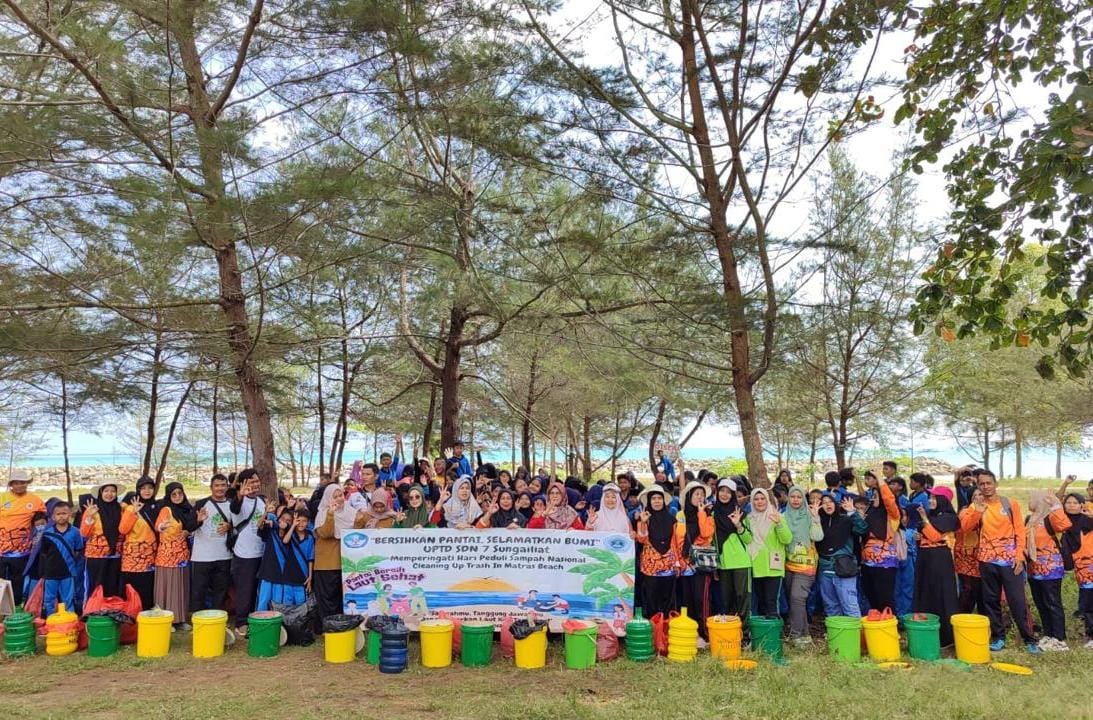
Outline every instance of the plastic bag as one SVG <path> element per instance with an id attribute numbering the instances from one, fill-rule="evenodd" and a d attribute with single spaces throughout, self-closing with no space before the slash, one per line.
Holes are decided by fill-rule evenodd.
<path id="1" fill-rule="evenodd" d="M 613 660 L 619 656 L 620 650 L 618 638 L 613 629 L 608 623 L 599 621 L 596 640 L 596 656 L 597 662 L 603 662 Z"/>
<path id="2" fill-rule="evenodd" d="M 542 621 L 527 619 L 520 619 L 514 621 L 509 627 L 509 631 L 514 639 L 525 639 L 535 632 L 540 630 L 548 624 L 546 621 Z"/>
<path id="3" fill-rule="evenodd" d="M 338 614 L 324 617 L 322 621 L 324 633 L 334 633 L 343 632 L 356 629 L 363 623 L 365 617 L 358 615 L 352 615 Z"/>
<path id="4" fill-rule="evenodd" d="M 119 624 L 130 624 L 134 622 L 134 618 L 127 614 L 118 610 L 110 609 L 104 609 L 85 613 L 85 619 L 89 617 L 109 617 Z"/>
<path id="5" fill-rule="evenodd" d="M 375 615 L 368 617 L 365 623 L 366 628 L 380 633 L 393 630 L 404 629 L 405 625 L 399 616 Z"/>
<path id="6" fill-rule="evenodd" d="M 883 611 L 879 611 L 876 609 L 870 609 L 865 620 L 872 621 L 877 621 L 890 619 L 894 618 L 893 610 L 889 607 L 885 607 Z"/>
<path id="7" fill-rule="evenodd" d="M 502 621 L 500 633 L 500 641 L 502 658 L 512 659 L 515 653 L 513 636 L 510 630 L 511 625 L 516 619 L 510 616 Z"/>
<path id="8" fill-rule="evenodd" d="M 276 603 L 271 603 L 271 609 L 282 614 L 282 625 L 286 632 L 287 638 L 287 644 L 303 646 L 309 646 L 315 642 L 315 635 L 314 631 L 317 615 L 317 608 L 313 597 L 306 602 L 298 605 L 284 605 Z"/>
<path id="9" fill-rule="evenodd" d="M 33 589 L 25 600 L 23 607 L 24 611 L 30 614 L 35 618 L 40 618 L 43 612 L 44 596 L 44 580 L 38 580 L 35 584 Z"/>
<path id="10" fill-rule="evenodd" d="M 668 641 L 669 623 L 674 617 L 678 616 L 678 612 L 673 611 L 666 617 L 661 613 L 656 613 L 650 620 L 653 627 L 654 646 L 658 655 L 667 656 L 668 652 Z"/>
<path id="11" fill-rule="evenodd" d="M 138 592 L 128 583 L 125 587 L 125 597 L 104 596 L 102 586 L 97 587 L 84 604 L 83 617 L 102 610 L 114 610 L 134 618 L 144 609 Z M 121 625 L 119 637 L 121 644 L 128 645 L 135 644 L 137 639 L 137 626 L 131 621 Z"/>
<path id="12" fill-rule="evenodd" d="M 448 612 L 444 610 L 437 611 L 438 618 L 450 620 L 453 624 L 452 649 L 454 654 L 459 654 L 461 647 L 461 621 L 450 616 Z"/>

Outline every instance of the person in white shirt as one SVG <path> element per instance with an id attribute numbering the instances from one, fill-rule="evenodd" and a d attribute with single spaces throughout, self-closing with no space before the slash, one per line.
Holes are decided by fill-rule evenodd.
<path id="1" fill-rule="evenodd" d="M 193 544 L 191 552 L 191 613 L 208 608 L 207 600 L 211 599 L 211 608 L 222 610 L 229 585 L 232 553 L 227 544 L 227 535 L 231 525 L 231 512 L 227 496 L 228 482 L 225 475 L 217 473 L 210 480 L 210 496 L 195 502 L 196 515 L 199 526 L 192 534 Z"/>
<path id="2" fill-rule="evenodd" d="M 257 576 L 266 545 L 257 532 L 259 523 L 266 510 L 266 502 L 258 494 L 262 480 L 254 468 L 247 468 L 239 473 L 240 491 L 230 505 L 231 517 L 235 533 L 230 572 L 235 604 L 234 624 L 237 633 L 246 638 L 248 630 L 248 618 L 254 607 L 258 583 Z"/>

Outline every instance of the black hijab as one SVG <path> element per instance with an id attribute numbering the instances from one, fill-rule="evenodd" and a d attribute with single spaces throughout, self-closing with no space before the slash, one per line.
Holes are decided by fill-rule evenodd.
<path id="1" fill-rule="evenodd" d="M 888 540 L 889 528 L 887 510 L 884 504 L 879 487 L 874 489 L 874 495 L 866 512 L 865 519 L 869 535 L 883 541 Z"/>
<path id="2" fill-rule="evenodd" d="M 700 530 L 699 520 L 701 508 L 694 506 L 691 502 L 691 497 L 696 491 L 701 490 L 705 491 L 705 487 L 695 487 L 685 494 L 683 501 L 683 511 L 686 529 L 685 530 L 683 548 L 683 554 L 685 558 L 689 558 L 692 545 L 695 539 L 698 537 Z"/>
<path id="3" fill-rule="evenodd" d="M 518 495 L 517 499 L 524 497 L 528 497 L 528 506 L 525 508 L 519 508 L 518 511 L 522 516 L 526 522 L 532 518 L 534 512 L 532 507 L 533 499 L 529 492 L 523 492 Z"/>
<path id="4" fill-rule="evenodd" d="M 660 511 L 652 511 L 650 499 L 653 493 L 647 495 L 647 509 L 650 515 L 648 523 L 648 538 L 649 542 L 657 552 L 663 555 L 669 551 L 674 530 L 675 521 L 670 511 L 666 495 L 661 493 L 664 503 Z"/>
<path id="5" fill-rule="evenodd" d="M 736 510 L 738 506 L 735 490 L 730 490 L 730 500 L 722 503 L 715 492 L 715 501 L 711 513 L 715 523 L 715 534 L 718 550 L 722 547 L 727 539 L 737 532 L 737 527 L 730 517 Z"/>
<path id="6" fill-rule="evenodd" d="M 955 532 L 959 529 L 960 523 L 959 519 L 949 499 L 943 496 L 937 495 L 932 495 L 937 507 L 928 511 L 928 517 L 931 525 L 941 534 Z"/>
<path id="7" fill-rule="evenodd" d="M 515 523 L 520 527 L 524 527 L 528 521 L 521 512 L 515 507 L 515 496 L 513 492 L 507 488 L 501 490 L 498 495 L 498 505 L 499 509 L 491 516 L 491 527 L 496 528 L 506 528 L 511 524 Z M 513 504 L 508 510 L 500 509 L 500 498 L 507 495 Z"/>
<path id="8" fill-rule="evenodd" d="M 1093 520 L 1080 512 L 1075 514 L 1065 513 L 1071 522 L 1071 527 L 1063 533 L 1061 545 L 1065 555 L 1070 556 L 1081 547 L 1083 534 L 1093 531 Z M 1084 508 L 1086 501 L 1085 497 L 1079 493 L 1069 493 L 1064 498 L 1064 504 L 1067 499 L 1074 498 Z"/>
<path id="9" fill-rule="evenodd" d="M 131 493 L 127 493 L 126 498 L 131 500 L 130 496 L 140 499 L 142 506 L 140 514 L 147 524 L 154 527 L 156 518 L 162 504 L 156 500 L 155 495 L 156 482 L 149 477 L 145 476 L 138 481 L 135 492 Z M 146 501 L 140 498 L 140 489 L 149 484 L 153 489 L 153 497 Z"/>
<path id="10" fill-rule="evenodd" d="M 852 533 L 853 519 L 844 513 L 836 502 L 835 511 L 829 514 L 821 506 L 819 512 L 820 522 L 824 535 L 823 539 L 816 543 L 818 553 L 823 556 L 829 556 L 841 549 L 849 542 Z"/>
<path id="11" fill-rule="evenodd" d="M 95 502 L 101 522 L 103 533 L 108 543 L 111 553 L 116 551 L 120 533 L 120 523 L 123 509 L 116 496 L 112 502 L 107 502 L 102 499 L 103 489 L 108 485 L 112 485 L 117 492 L 117 485 L 112 483 L 106 483 L 98 489 Z"/>
<path id="12" fill-rule="evenodd" d="M 197 526 L 196 519 L 192 506 L 186 497 L 182 484 L 177 482 L 172 482 L 167 485 L 165 489 L 165 495 L 162 501 L 164 507 L 169 508 L 174 518 L 183 525 L 184 528 L 190 531 L 195 530 Z M 175 489 L 183 491 L 183 500 L 179 503 L 175 503 L 171 500 L 171 496 Z"/>

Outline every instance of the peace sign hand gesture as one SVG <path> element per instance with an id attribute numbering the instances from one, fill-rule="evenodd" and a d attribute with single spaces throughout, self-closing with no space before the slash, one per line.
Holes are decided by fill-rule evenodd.
<path id="1" fill-rule="evenodd" d="M 90 519 L 94 518 L 98 514 L 99 510 L 94 500 L 90 498 L 84 506 L 85 518 Z"/>

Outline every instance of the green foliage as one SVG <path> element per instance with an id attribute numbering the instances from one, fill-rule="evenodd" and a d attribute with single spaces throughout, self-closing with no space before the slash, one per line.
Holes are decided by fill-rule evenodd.
<path id="1" fill-rule="evenodd" d="M 945 166 L 952 206 L 947 238 L 926 275 L 914 314 L 916 331 L 954 329 L 962 337 L 976 332 L 993 338 L 992 347 L 1027 344 L 1030 340 L 1054 348 L 1038 360 L 1037 372 L 1052 378 L 1058 365 L 1071 375 L 1082 375 L 1093 356 L 1093 339 L 1088 324 L 1090 298 L 1093 293 L 1093 179 L 1093 41 L 1093 6 L 1083 0 L 989 0 L 974 3 L 940 0 L 928 6 L 917 20 L 902 104 L 895 121 L 911 120 L 922 141 L 908 164 L 920 173 L 923 162 L 934 162 L 970 123 L 980 129 L 970 144 L 959 148 Z M 1014 116 L 1009 90 L 1024 84 L 1051 90 L 1046 105 L 1031 125 Z M 1008 306 L 1022 280 L 1030 278 L 1031 266 L 1023 262 L 1031 240 L 1044 246 L 1033 265 L 1040 269 L 1033 292 L 1056 303 L 1013 309 Z"/>

